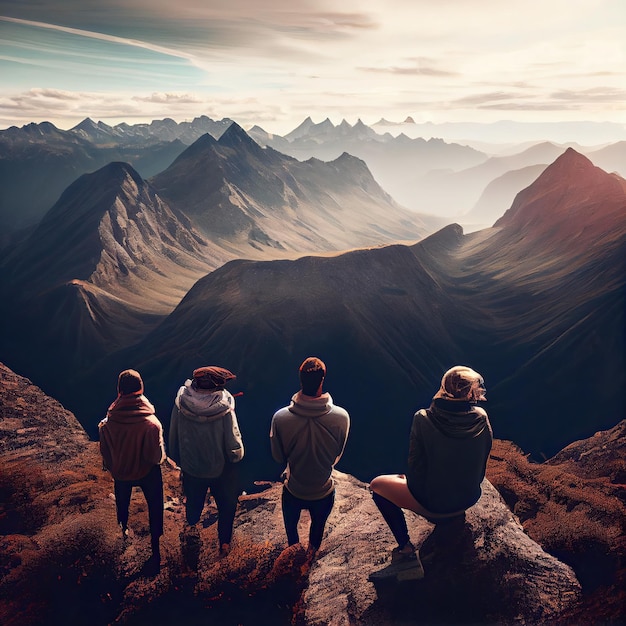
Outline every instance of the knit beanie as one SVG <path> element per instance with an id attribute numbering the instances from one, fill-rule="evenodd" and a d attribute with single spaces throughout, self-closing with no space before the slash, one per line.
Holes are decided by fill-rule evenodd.
<path id="1" fill-rule="evenodd" d="M 299 369 L 299 376 L 303 395 L 315 397 L 321 395 L 323 382 L 326 374 L 326 367 L 323 361 L 316 357 L 308 357 L 301 365 Z"/>
<path id="2" fill-rule="evenodd" d="M 142 394 L 144 389 L 142 379 L 140 375 L 136 370 L 130 369 L 120 372 L 118 379 L 118 392 L 120 395 L 137 394 Z"/>
<path id="3" fill-rule="evenodd" d="M 203 389 L 223 389 L 225 384 L 231 380 L 236 379 L 236 375 L 224 368 L 216 366 L 203 366 L 193 371 L 193 384 L 196 388 Z"/>
<path id="4" fill-rule="evenodd" d="M 434 397 L 435 399 L 440 398 L 450 400 L 465 401 L 474 402 L 486 400 L 485 394 L 486 390 L 484 384 L 483 377 L 472 369 L 466 366 L 455 366 L 447 371 L 444 375 L 441 382 L 441 387 Z"/>

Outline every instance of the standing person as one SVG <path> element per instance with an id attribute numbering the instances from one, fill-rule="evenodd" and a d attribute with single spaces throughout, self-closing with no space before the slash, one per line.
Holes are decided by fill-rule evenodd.
<path id="1" fill-rule="evenodd" d="M 117 399 L 110 405 L 106 418 L 99 423 L 100 452 L 103 458 L 104 467 L 109 470 L 113 478 L 117 517 L 124 539 L 128 536 L 129 507 L 133 486 L 141 487 L 148 506 L 152 553 L 149 564 L 158 568 L 160 564 L 160 538 L 163 533 L 163 484 L 160 464 L 166 459 L 165 454 L 162 425 L 155 415 L 155 408 L 143 394 L 144 388 L 142 378 L 136 370 L 128 369 L 119 374 L 117 387 L 118 393 Z"/>
<path id="2" fill-rule="evenodd" d="M 193 541 L 199 547 L 199 537 L 195 526 L 200 519 L 209 488 L 215 500 L 218 511 L 218 537 L 220 554 L 225 556 L 229 552 L 236 509 L 240 491 L 236 464 L 244 457 L 244 447 L 235 412 L 235 402 L 233 396 L 224 388 L 227 382 L 237 377 L 227 369 L 215 366 L 206 366 L 193 370 L 193 376 L 181 386 L 176 396 L 171 416 L 169 439 L 169 455 L 182 469 L 183 490 L 186 498 L 186 518 Z"/>
<path id="3" fill-rule="evenodd" d="M 299 368 L 301 388 L 292 398 L 290 405 L 281 409 L 274 414 L 271 424 L 270 437 L 273 458 L 280 463 L 286 463 L 286 478 L 282 493 L 282 508 L 285 527 L 289 546 L 299 542 L 297 527 L 302 509 L 308 509 L 311 519 L 307 555 L 311 560 L 320 547 L 326 522 L 334 504 L 335 492 L 332 470 L 344 451 L 350 425 L 349 414 L 342 408 L 334 405 L 330 394 L 321 392 L 326 373 L 326 365 L 317 357 L 308 357 Z"/>
<path id="4" fill-rule="evenodd" d="M 466 510 L 477 502 L 481 495 L 481 483 L 485 476 L 486 466 L 492 444 L 492 430 L 486 411 L 476 403 L 486 400 L 483 377 L 468 366 L 455 366 L 444 374 L 439 391 L 435 395 L 429 408 L 419 410 L 414 416 L 411 430 L 407 474 L 378 476 L 369 484 L 374 500 L 398 543 L 398 547 L 392 551 L 392 565 L 398 565 L 395 570 L 402 570 L 404 565 L 413 572 L 404 577 L 420 578 L 424 574 L 419 557 L 409 539 L 407 526 L 402 508 L 412 510 L 435 524 L 463 518 Z"/>

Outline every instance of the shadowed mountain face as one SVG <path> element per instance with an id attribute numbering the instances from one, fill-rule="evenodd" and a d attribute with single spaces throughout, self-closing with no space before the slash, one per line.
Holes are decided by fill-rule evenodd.
<path id="1" fill-rule="evenodd" d="M 172 211 L 128 164 L 112 163 L 95 173 L 84 175 L 69 187 L 33 233 L 5 258 L 1 266 L 4 320 L 2 334 L 5 358 L 12 354 L 15 363 L 27 368 L 30 360 L 34 365 L 33 374 L 42 370 L 51 377 L 64 376 L 109 352 L 134 343 L 173 308 L 197 279 L 225 261 L 227 255 L 199 235 L 184 216 Z"/>
<path id="2" fill-rule="evenodd" d="M 419 239 L 431 231 L 419 216 L 400 207 L 379 187 L 362 161 L 345 154 L 329 164 L 313 159 L 303 163 L 269 148 L 262 149 L 234 122 L 218 141 L 206 134 L 192 145 L 167 170 L 151 179 L 152 184 L 169 203 L 183 211 L 205 236 L 237 251 L 239 256 L 259 258 L 259 250 L 303 252 L 338 250 L 408 239 Z"/>
<path id="3" fill-rule="evenodd" d="M 498 227 L 466 236 L 454 225 L 410 247 L 397 245 L 335 256 L 266 263 L 235 261 L 199 281 L 162 325 L 131 350 L 121 352 L 97 370 L 88 401 L 104 410 L 106 393 L 96 400 L 107 376 L 113 389 L 117 371 L 130 365 L 141 371 L 162 419 L 167 422 L 176 388 L 199 364 L 214 363 L 230 368 L 240 376 L 232 389 L 246 392 L 237 404 L 244 438 L 266 439 L 271 416 L 298 389 L 297 368 L 306 355 L 318 355 L 328 363 L 327 391 L 352 414 L 352 428 L 343 467 L 364 478 L 382 471 L 403 471 L 412 412 L 430 402 L 444 370 L 457 363 L 467 363 L 482 372 L 487 380 L 489 410 L 496 436 L 511 439 L 536 456 L 549 455 L 573 440 L 615 423 L 624 416 L 624 240 L 626 233 L 624 181 L 599 170 L 575 151 L 567 151 L 519 196 Z M 268 450 L 255 449 L 248 457 L 249 465 L 273 472 Z M 75 404 L 80 417 L 86 413 Z"/>

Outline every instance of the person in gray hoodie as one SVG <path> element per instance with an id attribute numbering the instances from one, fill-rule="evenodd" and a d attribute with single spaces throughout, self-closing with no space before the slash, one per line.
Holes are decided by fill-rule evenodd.
<path id="1" fill-rule="evenodd" d="M 321 545 L 326 522 L 334 506 L 335 489 L 332 470 L 343 454 L 349 430 L 350 420 L 347 411 L 335 405 L 329 393 L 323 393 L 322 388 L 326 373 L 326 365 L 316 357 L 308 357 L 299 368 L 301 388 L 292 398 L 290 405 L 277 411 L 272 418 L 270 433 L 271 452 L 277 463 L 286 463 L 285 479 L 282 495 L 282 506 L 283 518 L 289 546 L 299 543 L 298 524 L 302 510 L 308 509 L 311 519 L 309 535 L 308 557 L 312 558 Z"/>
<path id="2" fill-rule="evenodd" d="M 478 501 L 492 444 L 492 430 L 486 411 L 476 403 L 486 400 L 483 377 L 468 366 L 455 366 L 446 372 L 429 408 L 420 410 L 414 415 L 410 436 L 407 474 L 382 475 L 373 479 L 369 485 L 374 500 L 398 543 L 392 554 L 392 563 L 406 564 L 416 578 L 424 576 L 419 557 L 409 539 L 407 525 L 402 509 L 412 510 L 435 524 L 463 518 L 466 510 Z"/>
<path id="3" fill-rule="evenodd" d="M 224 388 L 227 382 L 237 377 L 227 369 L 215 366 L 207 366 L 194 370 L 192 379 L 187 380 L 177 393 L 171 416 L 169 438 L 169 456 L 181 467 L 187 524 L 194 528 L 201 516 L 209 488 L 215 500 L 218 511 L 218 537 L 220 554 L 227 554 L 230 548 L 234 519 L 240 490 L 236 464 L 244 457 L 244 447 L 235 412 L 235 402 L 233 396 Z"/>

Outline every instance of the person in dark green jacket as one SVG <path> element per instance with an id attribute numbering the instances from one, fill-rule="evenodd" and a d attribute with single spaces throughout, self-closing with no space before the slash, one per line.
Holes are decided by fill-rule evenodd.
<path id="1" fill-rule="evenodd" d="M 392 554 L 392 561 L 414 562 L 419 570 L 419 557 L 410 541 L 406 522 L 402 509 L 412 510 L 434 523 L 463 516 L 466 510 L 475 504 L 481 496 L 481 484 L 484 478 L 493 438 L 491 426 L 486 411 L 476 403 L 486 400 L 484 381 L 481 375 L 467 366 L 455 366 L 446 372 L 429 408 L 419 410 L 414 416 L 411 430 L 407 474 L 384 475 L 374 478 L 370 485 L 374 500 L 398 543 Z"/>

